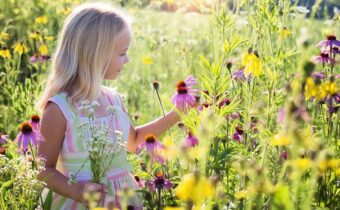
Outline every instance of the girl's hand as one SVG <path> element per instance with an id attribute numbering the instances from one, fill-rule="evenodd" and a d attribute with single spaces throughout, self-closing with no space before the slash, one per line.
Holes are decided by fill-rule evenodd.
<path id="1" fill-rule="evenodd" d="M 81 203 L 87 207 L 89 207 L 89 201 L 94 202 L 95 202 L 98 204 L 104 197 L 108 192 L 106 191 L 108 191 L 106 186 L 102 184 L 93 183 L 89 182 L 85 182 L 87 183 L 78 183 L 77 191 L 79 192 L 78 195 L 77 201 Z"/>

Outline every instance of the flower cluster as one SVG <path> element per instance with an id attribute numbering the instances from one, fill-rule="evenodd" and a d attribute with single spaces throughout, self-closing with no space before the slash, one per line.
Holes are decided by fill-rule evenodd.
<path id="1" fill-rule="evenodd" d="M 96 125 L 96 118 L 94 115 L 96 108 L 100 104 L 96 101 L 91 102 L 86 100 L 80 104 L 79 109 L 82 113 L 86 114 L 88 121 L 84 122 L 78 122 L 78 126 L 81 131 L 81 138 L 85 140 L 86 149 L 89 155 L 88 157 L 90 161 L 91 165 L 92 175 L 92 181 L 96 183 L 100 183 L 101 179 L 106 176 L 112 164 L 112 160 L 118 155 L 122 153 L 126 148 L 126 144 L 123 139 L 123 135 L 121 131 L 114 130 L 104 125 Z M 116 112 L 116 107 L 108 106 L 107 110 L 110 114 L 112 122 L 114 116 Z M 73 174 L 70 178 L 70 182 L 76 182 L 76 175 L 78 174 Z"/>

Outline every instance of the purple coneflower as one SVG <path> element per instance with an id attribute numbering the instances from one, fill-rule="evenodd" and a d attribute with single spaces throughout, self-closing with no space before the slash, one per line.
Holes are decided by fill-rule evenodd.
<path id="1" fill-rule="evenodd" d="M 0 145 L 5 144 L 8 140 L 6 135 L 3 135 L 0 131 Z"/>
<path id="2" fill-rule="evenodd" d="M 145 141 L 139 145 L 138 144 L 137 150 L 137 154 L 139 154 L 144 147 L 148 153 L 149 154 L 150 154 L 152 160 L 156 160 L 161 163 L 163 163 L 165 162 L 164 158 L 159 155 L 159 150 L 161 150 L 165 148 L 165 147 L 162 143 L 158 141 L 154 135 L 148 135 L 145 137 Z"/>
<path id="3" fill-rule="evenodd" d="M 326 52 L 321 52 L 323 53 L 319 53 L 321 54 L 314 59 L 319 63 L 330 63 L 334 61 L 334 59 L 330 58 L 328 53 Z"/>
<path id="4" fill-rule="evenodd" d="M 340 47 L 332 47 L 332 52 L 335 54 L 340 54 Z"/>
<path id="5" fill-rule="evenodd" d="M 315 80 L 316 78 L 319 79 L 324 79 L 325 77 L 324 73 L 322 72 L 315 72 L 311 74 L 313 75 L 312 76 Z"/>
<path id="6" fill-rule="evenodd" d="M 246 80 L 246 77 L 244 73 L 244 69 L 242 68 L 238 70 L 233 72 L 232 75 L 233 80 L 237 81 L 238 82 L 242 82 Z"/>
<path id="7" fill-rule="evenodd" d="M 39 131 L 34 130 L 32 126 L 29 122 L 23 122 L 20 128 L 20 132 L 17 136 L 16 138 L 18 142 L 18 146 L 21 151 L 27 151 L 28 147 L 30 143 L 33 145 L 37 146 L 40 142 L 44 140 L 42 135 L 41 135 Z"/>
<path id="8" fill-rule="evenodd" d="M 242 141 L 243 140 L 243 136 L 244 132 L 242 128 L 240 127 L 235 127 L 235 131 L 233 135 L 232 134 L 232 139 L 238 142 Z"/>
<path id="9" fill-rule="evenodd" d="M 197 144 L 198 146 L 198 139 L 193 135 L 191 131 L 189 131 L 187 136 L 185 140 L 185 145 L 187 148 L 196 146 Z"/>
<path id="10" fill-rule="evenodd" d="M 33 63 L 40 62 L 44 60 L 44 59 L 41 55 L 37 54 L 35 54 L 30 58 L 30 62 Z"/>
<path id="11" fill-rule="evenodd" d="M 336 36 L 334 35 L 328 35 L 327 38 L 327 40 L 324 40 L 318 43 L 317 47 L 334 47 L 332 46 L 340 47 L 340 41 L 336 39 Z"/>
<path id="12" fill-rule="evenodd" d="M 281 152 L 280 156 L 282 160 L 287 160 L 288 156 L 288 152 L 286 151 L 282 151 L 284 152 Z"/>
<path id="13" fill-rule="evenodd" d="M 220 107 L 218 108 L 223 108 L 221 107 L 226 106 L 230 104 L 231 102 L 231 100 L 227 98 L 225 99 L 224 99 L 220 102 L 218 106 Z"/>
<path id="14" fill-rule="evenodd" d="M 163 189 L 167 190 L 171 188 L 172 187 L 172 183 L 167 179 L 165 178 L 163 173 L 162 172 L 158 172 L 160 173 L 157 173 L 152 181 L 148 181 L 147 184 L 147 185 L 151 191 L 156 191 L 157 189 L 159 190 Z"/>
<path id="15" fill-rule="evenodd" d="M 37 115 L 32 115 L 30 121 L 29 121 L 32 126 L 33 130 L 38 131 L 40 131 L 40 117 Z"/>
<path id="16" fill-rule="evenodd" d="M 177 93 L 174 94 L 172 98 L 172 102 L 179 110 L 187 109 L 190 107 L 191 107 L 195 106 L 196 102 L 196 99 L 194 94 L 198 91 L 197 89 L 193 89 L 192 86 L 196 84 L 196 79 L 191 76 L 185 81 L 179 81 L 177 84 Z"/>
<path id="17" fill-rule="evenodd" d="M 337 113 L 338 109 L 339 109 L 340 99 L 340 94 L 334 94 L 328 98 L 327 101 L 327 105 L 329 113 L 332 114 Z"/>

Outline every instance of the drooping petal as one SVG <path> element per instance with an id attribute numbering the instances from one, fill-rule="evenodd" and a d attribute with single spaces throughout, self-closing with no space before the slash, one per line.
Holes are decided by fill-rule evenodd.
<path id="1" fill-rule="evenodd" d="M 28 146 L 30 142 L 31 135 L 23 135 L 23 141 L 22 148 L 20 148 L 24 151 L 27 150 Z"/>
<path id="2" fill-rule="evenodd" d="M 194 75 L 191 75 L 187 77 L 185 81 L 185 82 L 188 88 L 189 86 L 190 88 L 196 85 L 197 85 L 197 79 L 192 76 Z"/>

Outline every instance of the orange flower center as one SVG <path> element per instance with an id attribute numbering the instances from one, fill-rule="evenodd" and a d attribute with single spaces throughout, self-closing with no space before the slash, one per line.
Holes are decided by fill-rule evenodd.
<path id="1" fill-rule="evenodd" d="M 334 35 L 328 35 L 327 38 L 327 40 L 336 40 L 336 36 Z"/>
<path id="2" fill-rule="evenodd" d="M 148 137 L 147 135 L 145 139 L 146 143 L 155 143 L 156 141 L 156 139 L 154 135 L 148 135 Z"/>
<path id="3" fill-rule="evenodd" d="M 33 129 L 30 123 L 29 122 L 26 122 L 22 123 L 20 130 L 21 130 L 21 131 L 24 135 L 32 133 Z"/>
<path id="4" fill-rule="evenodd" d="M 32 122 L 39 123 L 40 121 L 40 117 L 37 115 L 33 115 L 31 118 Z"/>

